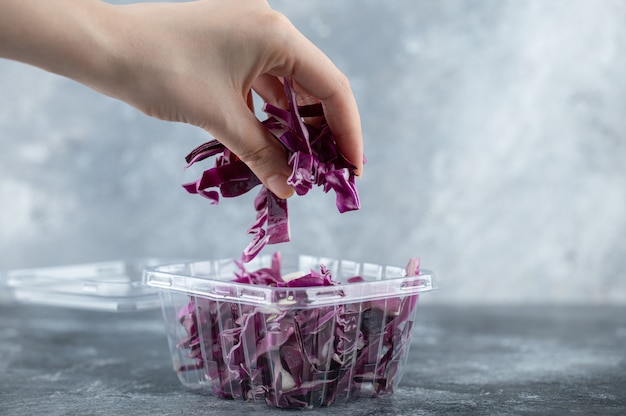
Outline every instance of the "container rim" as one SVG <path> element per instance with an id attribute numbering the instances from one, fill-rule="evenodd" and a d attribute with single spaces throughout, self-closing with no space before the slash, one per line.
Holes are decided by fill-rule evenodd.
<path id="1" fill-rule="evenodd" d="M 226 279 L 228 274 L 234 277 L 233 272 L 240 269 L 235 260 L 225 258 L 221 259 L 179 262 L 148 267 L 143 270 L 143 284 L 162 291 L 178 292 L 219 301 L 230 301 L 252 305 L 284 307 L 296 306 L 293 299 L 301 299 L 297 303 L 298 308 L 304 307 L 401 297 L 437 290 L 435 273 L 426 269 L 421 269 L 419 275 L 407 276 L 403 267 L 314 256 L 304 254 L 296 255 L 286 253 L 283 257 L 297 258 L 299 262 L 322 264 L 332 263 L 331 272 L 335 281 L 341 284 L 330 286 L 294 287 L 274 287 L 239 283 Z M 375 277 L 363 276 L 366 280 L 362 282 L 346 282 L 335 278 L 337 272 L 347 276 L 343 266 L 350 270 L 362 271 L 374 270 L 378 273 Z M 250 266 L 247 270 L 254 270 L 263 267 L 271 259 L 271 255 L 260 255 L 249 264 L 261 267 Z M 203 267 L 207 269 L 203 272 L 196 271 Z M 351 276 L 362 275 L 357 272 Z"/>

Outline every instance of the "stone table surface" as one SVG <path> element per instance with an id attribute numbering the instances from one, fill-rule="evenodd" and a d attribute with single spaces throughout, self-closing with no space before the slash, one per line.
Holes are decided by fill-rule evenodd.
<path id="1" fill-rule="evenodd" d="M 626 307 L 601 306 L 448 306 L 427 304 L 420 307 L 405 375 L 394 396 L 362 399 L 321 409 L 304 411 L 308 414 L 379 415 L 486 415 L 573 414 L 626 415 Z M 0 415 L 178 415 L 302 414 L 302 411 L 277 411 L 262 404 L 224 400 L 186 390 L 173 372 L 160 311 L 132 313 L 99 313 L 37 306 L 1 305 L 0 310 Z"/>

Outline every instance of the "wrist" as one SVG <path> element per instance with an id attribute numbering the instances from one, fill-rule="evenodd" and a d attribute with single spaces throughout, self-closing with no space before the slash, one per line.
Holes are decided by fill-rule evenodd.
<path id="1" fill-rule="evenodd" d="M 115 65 L 115 44 L 114 40 L 115 27 L 114 6 L 97 0 L 63 0 L 49 1 L 22 0 L 5 2 L 0 5 L 0 56 L 32 65 L 94 87 L 111 73 Z"/>

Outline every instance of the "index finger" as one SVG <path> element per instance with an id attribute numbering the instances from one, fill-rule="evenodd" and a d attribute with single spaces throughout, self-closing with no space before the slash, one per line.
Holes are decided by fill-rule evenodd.
<path id="1" fill-rule="evenodd" d="M 302 35 L 294 47 L 296 54 L 290 66 L 281 68 L 281 76 L 291 76 L 294 81 L 309 94 L 319 99 L 324 109 L 324 115 L 335 138 L 339 150 L 347 160 L 355 166 L 357 175 L 361 176 L 363 165 L 363 142 L 359 110 L 348 79 L 332 62 L 327 56 L 307 39 Z"/>

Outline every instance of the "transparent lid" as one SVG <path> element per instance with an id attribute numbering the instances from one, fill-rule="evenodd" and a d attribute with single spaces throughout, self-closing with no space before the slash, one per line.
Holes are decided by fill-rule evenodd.
<path id="1" fill-rule="evenodd" d="M 374 264 L 306 255 L 287 254 L 281 256 L 281 273 L 283 277 L 291 275 L 305 274 L 311 270 L 319 270 L 322 264 L 329 270 L 336 285 L 330 286 L 298 287 L 274 287 L 234 282 L 236 272 L 240 272 L 240 263 L 230 259 L 185 262 L 149 267 L 143 272 L 143 281 L 148 286 L 163 290 L 181 292 L 213 299 L 234 301 L 248 304 L 287 307 L 304 307 L 389 298 L 416 294 L 436 289 L 434 273 L 423 269 L 417 276 L 408 276 L 404 267 Z M 273 255 L 261 255 L 245 265 L 245 269 L 250 272 L 271 267 Z M 355 282 L 354 276 L 362 277 Z"/>
<path id="2" fill-rule="evenodd" d="M 160 307 L 158 293 L 153 289 L 142 284 L 141 277 L 144 268 L 174 261 L 154 258 L 132 259 L 39 268 L 12 270 L 3 273 L 1 284 L 5 298 L 12 302 L 104 311 L 136 311 Z"/>

